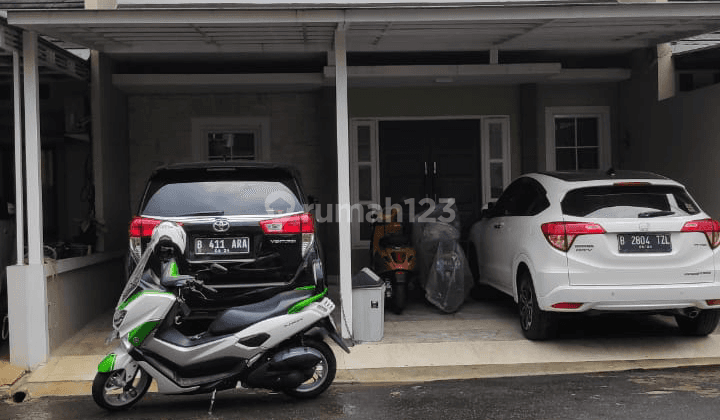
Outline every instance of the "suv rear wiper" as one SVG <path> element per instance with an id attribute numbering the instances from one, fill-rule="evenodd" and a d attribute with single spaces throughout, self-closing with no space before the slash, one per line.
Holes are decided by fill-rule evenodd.
<path id="1" fill-rule="evenodd" d="M 672 215 L 676 213 L 672 211 L 648 211 L 650 212 L 646 212 L 640 213 L 638 214 L 638 218 L 645 218 L 658 217 Z"/>
<path id="2" fill-rule="evenodd" d="M 223 215 L 226 213 L 223 211 L 200 211 L 202 212 L 198 212 L 188 213 L 181 216 L 218 216 Z"/>

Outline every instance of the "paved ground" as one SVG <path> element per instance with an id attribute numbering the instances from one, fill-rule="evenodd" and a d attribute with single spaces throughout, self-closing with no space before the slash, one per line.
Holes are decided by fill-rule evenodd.
<path id="1" fill-rule="evenodd" d="M 720 403 L 720 367 L 649 371 L 630 371 L 607 374 L 585 374 L 504 378 L 397 384 L 336 384 L 316 400 L 298 401 L 277 393 L 228 391 L 218 394 L 212 415 L 208 415 L 209 399 L 207 395 L 185 396 L 170 396 L 148 395 L 130 410 L 111 414 L 97 407 L 90 397 L 47 397 L 16 404 L 0 402 L 0 419 L 83 419 L 100 418 L 127 419 L 208 419 L 239 418 L 247 420 L 346 419 L 405 419 L 420 420 L 513 419 L 554 420 L 613 419 L 617 420 L 670 419 L 716 419 Z"/>
<path id="2" fill-rule="evenodd" d="M 570 373 L 603 372 L 642 368 L 658 368 L 720 364 L 720 333 L 703 338 L 681 336 L 672 317 L 628 316 L 580 317 L 563 320 L 558 339 L 546 342 L 531 342 L 523 338 L 518 325 L 515 304 L 507 297 L 485 292 L 479 300 L 469 299 L 456 314 L 445 314 L 418 299 L 401 316 L 386 312 L 382 342 L 356 344 L 349 356 L 336 348 L 338 363 L 337 383 L 417 382 L 439 380 Z M 71 340 L 55 351 L 48 363 L 25 377 L 11 388 L 6 388 L 8 392 L 25 391 L 31 398 L 46 395 L 88 395 L 97 365 L 113 347 L 103 344 L 111 324 L 111 313 L 107 313 L 88 325 Z"/>

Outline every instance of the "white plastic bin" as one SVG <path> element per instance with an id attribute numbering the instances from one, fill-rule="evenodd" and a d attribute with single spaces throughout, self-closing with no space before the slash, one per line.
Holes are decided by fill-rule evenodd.
<path id="1" fill-rule="evenodd" d="M 384 313 L 385 283 L 373 271 L 366 267 L 356 274 L 352 279 L 353 337 L 355 342 L 368 342 L 381 341 L 384 334 Z"/>

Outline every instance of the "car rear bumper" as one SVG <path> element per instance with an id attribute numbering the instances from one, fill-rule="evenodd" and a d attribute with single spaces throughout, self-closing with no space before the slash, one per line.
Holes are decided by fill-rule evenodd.
<path id="1" fill-rule="evenodd" d="M 545 296 L 538 296 L 538 303 L 541 309 L 548 311 L 565 312 L 584 312 L 592 310 L 607 311 L 648 311 L 669 310 L 696 307 L 701 309 L 720 308 L 718 305 L 708 306 L 706 301 L 712 299 L 720 299 L 720 283 L 697 283 L 695 284 L 656 285 L 624 286 L 563 286 L 555 288 Z M 558 303 L 583 303 L 576 309 L 558 309 L 551 306 Z"/>

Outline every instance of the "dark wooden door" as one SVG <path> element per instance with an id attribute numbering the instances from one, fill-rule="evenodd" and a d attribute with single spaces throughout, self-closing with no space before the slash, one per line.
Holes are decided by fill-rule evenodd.
<path id="1" fill-rule="evenodd" d="M 413 199 L 416 213 L 425 210 L 419 204 L 422 199 L 429 198 L 437 205 L 442 205 L 439 200 L 452 198 L 456 201 L 463 232 L 467 231 L 479 214 L 481 203 L 480 162 L 479 156 L 480 142 L 480 120 L 425 120 L 423 121 L 382 121 L 379 126 L 381 205 L 385 205 L 384 198 L 389 197 L 392 203 L 404 204 L 406 200 Z M 405 205 L 406 213 L 409 208 Z"/>

